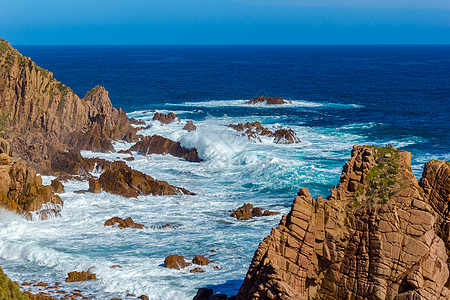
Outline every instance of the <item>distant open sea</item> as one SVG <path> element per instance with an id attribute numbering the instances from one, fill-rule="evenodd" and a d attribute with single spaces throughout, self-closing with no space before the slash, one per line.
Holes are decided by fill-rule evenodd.
<path id="1" fill-rule="evenodd" d="M 249 202 L 266 209 L 287 213 L 298 189 L 306 185 L 314 196 L 328 196 L 332 186 L 338 183 L 341 170 L 354 144 L 392 145 L 411 152 L 413 173 L 420 178 L 424 162 L 433 159 L 450 160 L 450 46 L 446 45 L 356 46 L 15 46 L 23 55 L 31 57 L 38 65 L 53 72 L 55 78 L 70 87 L 81 97 L 97 84 L 106 87 L 114 106 L 120 107 L 131 116 L 145 120 L 151 128 L 141 131 L 143 135 L 158 134 L 179 141 L 185 146 L 197 148 L 204 162 L 192 163 L 169 156 L 154 155 L 146 157 L 135 154 L 130 166 L 154 177 L 195 192 L 198 196 L 149 196 L 128 199 L 104 193 L 79 195 L 72 191 L 87 188 L 87 183 L 69 182 L 62 197 L 65 202 L 61 217 L 39 222 L 31 222 L 5 212 L 0 217 L 0 262 L 9 276 L 18 281 L 40 280 L 61 282 L 68 271 L 85 269 L 94 266 L 98 281 L 62 285 L 66 290 L 79 289 L 96 298 L 126 297 L 127 293 L 148 295 L 152 299 L 191 299 L 199 287 L 211 287 L 217 292 L 236 294 L 259 242 L 279 223 L 280 215 L 240 222 L 230 217 L 228 211 Z M 290 126 L 303 142 L 293 145 L 281 145 L 265 139 L 260 143 L 250 143 L 225 125 L 258 120 L 271 130 Z M 194 254 L 202 254 L 215 261 L 219 269 L 207 266 L 204 273 L 163 269 L 161 265 L 169 254 L 179 254 L 191 259 Z M 105 228 L 103 222 L 113 216 L 130 217 L 147 226 L 144 230 Z M 292 104 L 277 106 L 247 106 L 242 102 L 261 95 L 281 97 L 292 100 Z M 183 121 L 166 125 L 152 121 L 153 113 L 148 110 L 176 113 Z M 84 152 L 84 156 L 114 159 L 125 155 Z M 193 120 L 199 129 L 192 133 L 182 130 L 186 120 Z M 175 224 L 175 229 L 151 229 L 151 225 Z M 116 142 L 116 149 L 127 149 L 130 145 Z M 109 269 L 119 263 L 123 269 Z M 48 182 L 53 178 L 45 176 L 44 181 Z"/>

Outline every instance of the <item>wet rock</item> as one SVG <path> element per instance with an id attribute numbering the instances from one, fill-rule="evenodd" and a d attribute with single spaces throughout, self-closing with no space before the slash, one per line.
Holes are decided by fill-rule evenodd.
<path id="1" fill-rule="evenodd" d="M 123 267 L 119 265 L 114 265 L 109 268 L 111 269 L 121 268 L 120 269 Z"/>
<path id="2" fill-rule="evenodd" d="M 203 273 L 206 271 L 198 267 L 197 267 L 195 268 L 191 270 L 190 269 L 190 273 Z"/>
<path id="3" fill-rule="evenodd" d="M 145 226 L 134 222 L 131 217 L 129 217 L 125 219 L 123 219 L 119 217 L 114 217 L 105 221 L 104 226 L 113 226 L 117 224 L 118 227 L 122 229 L 125 228 L 132 228 L 141 229 Z"/>
<path id="4" fill-rule="evenodd" d="M 250 219 L 254 217 L 259 217 L 273 215 L 280 214 L 277 212 L 270 212 L 266 210 L 262 213 L 260 208 L 259 207 L 255 207 L 254 208 L 252 204 L 245 204 L 244 202 L 244 205 L 240 207 L 235 211 L 233 211 L 229 216 L 234 217 L 239 220 L 246 220 Z"/>
<path id="5" fill-rule="evenodd" d="M 99 181 L 99 180 L 92 178 L 89 181 L 89 190 L 88 188 L 87 192 L 94 193 L 100 193 L 101 191 L 101 187 Z"/>
<path id="6" fill-rule="evenodd" d="M 54 192 L 57 193 L 64 193 L 65 191 L 63 184 L 57 179 L 55 179 L 51 181 L 51 185 Z"/>
<path id="7" fill-rule="evenodd" d="M 120 150 L 116 153 L 124 154 L 128 154 L 132 155 L 132 152 L 129 150 Z"/>
<path id="8" fill-rule="evenodd" d="M 194 255 L 194 257 L 192 261 L 193 264 L 202 265 L 202 266 L 207 265 L 211 262 L 208 261 L 210 260 L 206 258 L 202 255 Z"/>
<path id="9" fill-rule="evenodd" d="M 266 97 L 260 96 L 258 97 L 244 102 L 244 104 L 262 104 L 271 105 L 284 104 L 288 104 L 292 103 L 292 101 L 284 99 L 280 97 Z"/>
<path id="10" fill-rule="evenodd" d="M 237 124 L 231 124 L 227 126 L 239 132 L 243 132 L 240 134 L 247 137 L 250 140 L 256 142 L 261 142 L 261 136 L 269 137 L 273 137 L 273 143 L 284 144 L 299 143 L 300 140 L 292 129 L 288 128 L 289 129 L 280 129 L 273 132 L 267 128 L 262 126 L 259 122 L 254 122 L 252 123 L 248 122 L 244 124 L 241 123 Z"/>
<path id="11" fill-rule="evenodd" d="M 169 256 L 165 258 L 164 265 L 165 269 L 166 268 L 181 270 L 181 269 L 191 265 L 190 263 L 186 263 L 186 262 L 183 256 L 173 255 L 169 255 Z"/>
<path id="12" fill-rule="evenodd" d="M 125 157 L 124 160 L 127 161 L 133 161 L 136 159 L 132 156 L 130 157 Z"/>
<path id="13" fill-rule="evenodd" d="M 1 153 L 0 156 L 0 165 L 9 165 L 11 164 L 10 159 L 8 155 L 9 154 L 3 153 Z"/>
<path id="14" fill-rule="evenodd" d="M 177 228 L 177 226 L 168 224 L 163 224 L 165 225 L 155 226 L 151 226 L 152 229 L 173 229 Z"/>
<path id="15" fill-rule="evenodd" d="M 194 124 L 192 120 L 188 120 L 183 128 L 183 129 L 188 131 L 189 132 L 195 131 L 197 127 Z"/>
<path id="16" fill-rule="evenodd" d="M 141 155 L 158 154 L 169 154 L 173 156 L 182 158 L 189 161 L 195 162 L 199 162 L 203 161 L 199 157 L 196 149 L 189 149 L 182 147 L 180 143 L 171 140 L 158 135 L 154 135 L 145 137 L 135 144 L 128 150 L 140 152 Z"/>
<path id="17" fill-rule="evenodd" d="M 293 130 L 289 128 L 290 129 L 280 129 L 275 131 L 273 135 L 274 139 L 274 143 L 281 144 L 286 144 L 299 143 L 301 142 L 294 131 Z"/>
<path id="18" fill-rule="evenodd" d="M 145 295 L 142 295 L 138 297 L 139 299 L 144 300 L 149 300 L 149 297 Z"/>
<path id="19" fill-rule="evenodd" d="M 78 190 L 73 192 L 76 194 L 84 194 L 87 192 L 84 190 Z"/>
<path id="20" fill-rule="evenodd" d="M 288 215 L 283 217 L 280 223 L 259 245 L 237 297 L 239 299 L 348 299 L 352 298 L 397 299 L 449 299 L 450 292 L 445 286 L 449 277 L 445 244 L 436 233 L 436 219 L 432 206 L 427 203 L 427 194 L 439 199 L 440 192 L 427 192 L 427 187 L 420 188 L 411 170 L 411 153 L 390 147 L 354 146 L 351 157 L 344 166 L 339 183 L 327 198 L 312 198 L 307 188 L 300 189 Z M 431 184 L 429 190 L 442 191 L 439 184 Z"/>
<path id="21" fill-rule="evenodd" d="M 75 271 L 68 273 L 68 277 L 64 280 L 67 282 L 78 282 L 82 281 L 95 280 L 97 275 L 89 272 L 83 271 L 79 272 Z"/>
<path id="22" fill-rule="evenodd" d="M 211 289 L 203 288 L 199 288 L 196 295 L 193 299 L 194 300 L 208 300 L 209 297 L 213 295 L 213 290 Z"/>
<path id="23" fill-rule="evenodd" d="M 161 122 L 161 123 L 168 124 L 174 121 L 175 120 L 181 121 L 179 117 L 171 111 L 169 114 L 165 114 L 157 112 L 156 112 L 153 118 L 153 120 L 157 120 Z"/>

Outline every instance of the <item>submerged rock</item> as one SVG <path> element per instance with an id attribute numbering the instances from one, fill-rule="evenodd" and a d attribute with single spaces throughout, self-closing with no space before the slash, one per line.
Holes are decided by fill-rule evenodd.
<path id="1" fill-rule="evenodd" d="M 267 210 L 266 210 L 262 213 L 260 208 L 258 207 L 253 207 L 253 205 L 244 203 L 244 205 L 240 207 L 235 211 L 233 211 L 229 216 L 234 217 L 239 220 L 246 220 L 250 219 L 254 217 L 258 217 L 274 215 L 281 214 L 278 212 L 271 212 Z"/>
<path id="2" fill-rule="evenodd" d="M 82 281 L 95 280 L 97 275 L 90 272 L 84 271 L 79 272 L 75 271 L 67 273 L 68 277 L 64 280 L 67 282 L 78 282 Z"/>
<path id="3" fill-rule="evenodd" d="M 196 149 L 188 149 L 181 146 L 180 142 L 176 142 L 158 135 L 154 135 L 152 136 L 148 136 L 143 138 L 128 150 L 135 151 L 139 151 L 142 155 L 157 154 L 169 154 L 173 156 L 182 158 L 189 161 L 195 162 L 199 162 L 203 161 L 199 157 Z"/>
<path id="4" fill-rule="evenodd" d="M 274 139 L 274 143 L 281 144 L 286 144 L 299 143 L 301 142 L 294 131 L 293 130 L 289 128 L 290 129 L 282 129 L 276 130 L 273 134 Z"/>
<path id="5" fill-rule="evenodd" d="M 284 104 L 288 104 L 292 103 L 292 101 L 284 99 L 280 97 L 266 97 L 260 96 L 258 97 L 244 102 L 244 104 L 262 104 L 271 105 Z"/>
<path id="6" fill-rule="evenodd" d="M 164 265 L 165 269 L 166 268 L 181 270 L 181 269 L 191 265 L 191 264 L 186 262 L 183 256 L 173 255 L 169 255 L 169 256 L 165 258 Z"/>
<path id="7" fill-rule="evenodd" d="M 122 228 L 120 229 L 127 228 L 132 228 L 141 229 L 145 226 L 134 222 L 131 217 L 129 217 L 125 219 L 123 219 L 119 217 L 114 217 L 105 221 L 104 226 L 115 226 L 117 223 L 118 228 Z"/>
<path id="8" fill-rule="evenodd" d="M 195 268 L 191 270 L 190 269 L 190 273 L 203 273 L 206 271 L 201 268 L 197 267 Z"/>
<path id="9" fill-rule="evenodd" d="M 189 132 L 195 131 L 197 127 L 194 124 L 192 120 L 188 120 L 183 128 L 183 129 L 188 131 Z"/>
<path id="10" fill-rule="evenodd" d="M 181 121 L 181 120 L 177 115 L 172 112 L 168 113 L 170 114 L 165 114 L 157 112 L 156 112 L 153 118 L 153 120 L 157 120 L 161 122 L 161 123 L 168 124 L 174 121 L 175 120 Z"/>
<path id="11" fill-rule="evenodd" d="M 436 220 L 434 209 L 427 202 L 427 195 L 442 195 L 434 192 L 426 193 L 417 185 L 417 181 L 411 170 L 411 154 L 394 148 L 354 146 L 351 157 L 345 165 L 338 185 L 327 199 L 320 197 L 313 199 L 307 188 L 300 189 L 289 214 L 283 217 L 279 225 L 259 245 L 237 297 L 239 299 L 347 299 L 351 298 L 396 299 L 449 299 L 450 292 L 445 286 L 449 276 L 445 244 L 435 232 Z M 434 187 L 443 186 L 435 183 Z"/>

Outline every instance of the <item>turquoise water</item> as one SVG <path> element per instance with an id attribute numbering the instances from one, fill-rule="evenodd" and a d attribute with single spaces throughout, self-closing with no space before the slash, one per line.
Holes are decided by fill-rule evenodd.
<path id="1" fill-rule="evenodd" d="M 97 298 L 125 297 L 127 293 L 148 295 L 152 299 L 191 299 L 199 287 L 211 287 L 217 292 L 235 294 L 241 284 L 258 244 L 280 220 L 280 215 L 239 222 L 229 216 L 229 211 L 249 202 L 265 209 L 287 213 L 298 189 L 306 185 L 314 196 L 327 196 L 332 186 L 337 184 L 341 170 L 354 144 L 392 145 L 413 152 L 413 173 L 419 177 L 425 161 L 436 158 L 449 160 L 449 71 L 450 61 L 448 48 L 435 46 L 362 47 L 182 47 L 175 47 L 19 47 L 20 51 L 54 72 L 56 78 L 72 87 L 81 95 L 95 84 L 105 85 L 115 106 L 122 106 L 130 116 L 143 119 L 151 127 L 140 132 L 145 135 L 158 134 L 179 141 L 186 147 L 196 147 L 204 161 L 200 163 L 191 163 L 169 156 L 154 155 L 146 157 L 135 154 L 129 165 L 154 177 L 195 192 L 197 196 L 146 196 L 130 199 L 104 193 L 79 195 L 72 191 L 88 188 L 88 183 L 68 182 L 62 198 L 65 202 L 61 217 L 32 222 L 6 212 L 0 212 L 0 263 L 11 278 L 20 282 L 34 279 L 49 282 L 62 282 L 69 271 L 93 268 L 99 279 L 94 282 L 63 284 L 63 290 L 79 289 Z M 298 144 L 282 145 L 263 139 L 261 143 L 251 143 L 225 125 L 257 120 L 272 130 L 290 126 L 302 141 Z M 162 268 L 164 258 L 171 254 L 184 255 L 188 260 L 198 253 L 214 260 L 219 269 L 206 265 L 204 273 L 189 273 L 190 267 L 181 271 Z M 283 97 L 294 100 L 291 105 L 246 107 L 242 102 L 260 94 Z M 147 226 L 144 230 L 108 228 L 103 226 L 104 221 L 114 216 L 127 217 Z M 182 121 L 164 125 L 152 120 L 153 114 L 150 109 L 178 114 Z M 103 154 L 84 151 L 83 156 L 115 159 L 129 156 L 115 153 Z M 182 130 L 186 120 L 194 120 L 198 130 L 190 133 Z M 115 143 L 116 150 L 127 149 L 131 144 Z M 168 229 L 151 229 L 167 223 L 176 227 Z M 109 269 L 116 264 L 122 265 L 122 269 Z"/>

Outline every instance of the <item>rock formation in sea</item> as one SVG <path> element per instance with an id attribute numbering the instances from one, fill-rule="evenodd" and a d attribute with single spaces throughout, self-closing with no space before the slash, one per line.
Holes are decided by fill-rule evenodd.
<path id="1" fill-rule="evenodd" d="M 23 56 L 5 41 L 0 38 L 0 135 L 9 141 L 12 153 L 16 156 L 21 157 L 27 164 L 43 174 L 51 174 L 50 161 L 61 152 L 72 147 L 85 150 L 106 151 L 112 150 L 111 140 L 123 139 L 127 141 L 137 141 L 136 130 L 130 123 L 132 122 L 121 109 L 113 108 L 107 92 L 103 87 L 98 86 L 87 92 L 84 98 L 80 99 L 71 89 L 55 79 L 52 73 L 38 66 L 29 58 Z"/>
<path id="2" fill-rule="evenodd" d="M 244 102 L 244 104 L 262 104 L 271 105 L 288 104 L 292 103 L 292 101 L 284 99 L 280 97 L 266 97 L 260 96 L 258 97 Z"/>
<path id="3" fill-rule="evenodd" d="M 97 158 L 85 158 L 77 151 L 73 150 L 62 154 L 51 162 L 51 166 L 55 173 L 62 180 L 73 179 L 75 174 L 81 180 L 89 180 L 90 187 L 88 191 L 93 192 L 98 192 L 102 190 L 106 192 L 120 195 L 126 197 L 136 197 L 140 195 L 194 195 L 189 191 L 180 187 L 173 186 L 164 181 L 155 180 L 151 176 L 135 170 L 128 166 L 122 161 L 115 161 L 113 162 Z M 94 171 L 102 173 L 98 178 L 94 178 L 90 173 Z"/>
<path id="4" fill-rule="evenodd" d="M 279 129 L 274 132 L 271 131 L 267 128 L 261 125 L 261 123 L 256 121 L 252 123 L 248 122 L 244 124 L 241 123 L 237 124 L 230 124 L 227 126 L 239 132 L 242 132 L 241 136 L 246 136 L 250 141 L 261 142 L 261 136 L 269 137 L 273 138 L 273 143 L 284 144 L 300 143 L 300 140 L 292 129 Z"/>
<path id="5" fill-rule="evenodd" d="M 194 124 L 192 120 L 188 120 L 183 128 L 183 129 L 188 131 L 189 132 L 195 131 L 197 127 Z"/>
<path id="6" fill-rule="evenodd" d="M 157 112 L 156 112 L 153 118 L 153 120 L 157 120 L 164 124 L 168 124 L 176 120 L 181 121 L 179 117 L 171 111 L 169 114 L 165 114 Z"/>
<path id="7" fill-rule="evenodd" d="M 239 299 L 450 299 L 450 291 L 446 286 L 449 277 L 448 256 L 448 209 L 450 184 L 449 175 L 449 163 L 436 161 L 427 162 L 419 185 L 411 170 L 411 153 L 389 147 L 354 146 L 351 157 L 345 165 L 338 185 L 325 200 L 321 197 L 313 198 L 307 188 L 300 189 L 289 214 L 283 217 L 280 223 L 260 244 L 256 251 L 246 276 L 237 296 Z"/>
<path id="8" fill-rule="evenodd" d="M 181 146 L 180 142 L 176 142 L 158 135 L 144 137 L 129 149 L 131 151 L 135 151 L 139 152 L 143 155 L 156 154 L 169 154 L 173 156 L 182 158 L 189 161 L 196 162 L 201 162 L 202 160 L 198 155 L 197 149 L 188 149 Z"/>
<path id="9" fill-rule="evenodd" d="M 239 220 L 246 220 L 251 219 L 254 217 L 258 217 L 274 215 L 281 214 L 278 212 L 270 212 L 269 210 L 265 210 L 262 212 L 261 208 L 257 207 L 255 207 L 251 204 L 248 204 L 244 203 L 244 205 L 240 207 L 236 210 L 231 212 L 230 216 L 235 218 Z"/>
<path id="10" fill-rule="evenodd" d="M 4 145 L 0 149 L 0 206 L 8 209 L 20 214 L 27 214 L 27 218 L 32 219 L 33 215 L 29 212 L 37 212 L 37 216 L 42 219 L 46 219 L 49 215 L 58 215 L 62 207 L 63 202 L 59 196 L 55 194 L 52 186 L 46 186 L 42 185 L 42 180 L 41 176 L 37 175 L 34 169 L 27 167 L 24 161 L 17 157 L 11 157 L 5 151 L 10 150 L 8 142 L 0 138 L 0 144 Z"/>
<path id="11" fill-rule="evenodd" d="M 117 225 L 117 227 L 122 229 L 125 228 L 132 228 L 141 229 L 145 226 L 134 222 L 131 217 L 129 217 L 125 219 L 123 219 L 119 217 L 114 217 L 105 221 L 104 226 L 113 226 Z"/>

